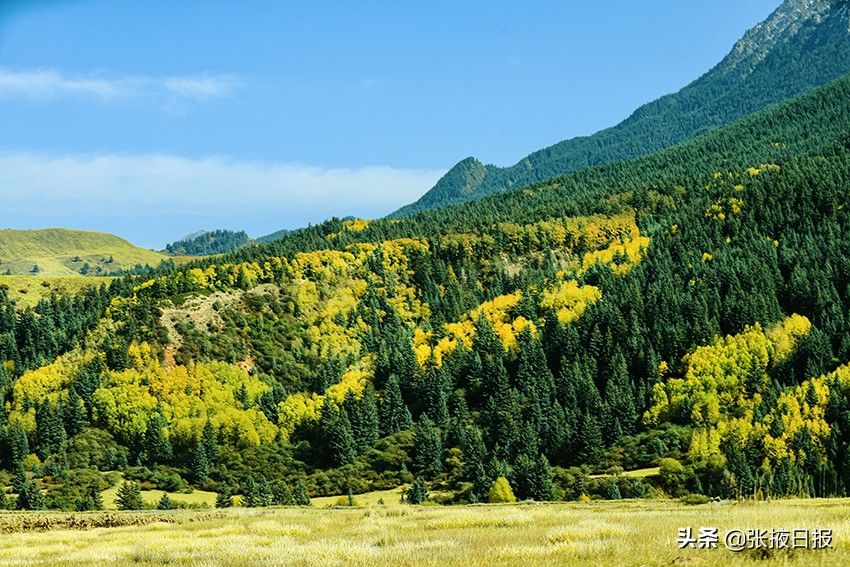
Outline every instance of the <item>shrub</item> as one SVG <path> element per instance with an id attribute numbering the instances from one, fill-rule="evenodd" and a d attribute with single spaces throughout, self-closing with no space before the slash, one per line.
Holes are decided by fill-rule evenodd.
<path id="1" fill-rule="evenodd" d="M 488 499 L 490 503 L 512 503 L 517 501 L 509 482 L 505 477 L 498 477 L 492 485 L 488 493 Z"/>
<path id="2" fill-rule="evenodd" d="M 662 486 L 670 495 L 675 496 L 679 495 L 685 492 L 685 486 L 689 476 L 688 470 L 677 460 L 672 458 L 664 458 L 659 461 L 659 475 Z"/>
<path id="3" fill-rule="evenodd" d="M 705 504 L 711 501 L 710 497 L 700 494 L 690 494 L 685 496 L 680 499 L 683 504 L 690 505 L 696 505 Z"/>
<path id="4" fill-rule="evenodd" d="M 344 495 L 339 497 L 336 501 L 335 505 L 338 507 L 359 507 L 360 505 L 359 501 L 355 498 L 350 498 Z"/>
<path id="5" fill-rule="evenodd" d="M 611 481 L 604 487 L 603 492 L 606 499 L 611 500 L 619 500 L 622 498 L 620 490 L 618 485 L 615 481 Z"/>

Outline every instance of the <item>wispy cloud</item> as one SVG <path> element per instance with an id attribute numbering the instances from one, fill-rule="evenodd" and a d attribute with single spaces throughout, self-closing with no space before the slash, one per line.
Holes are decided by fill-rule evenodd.
<path id="1" fill-rule="evenodd" d="M 16 70 L 0 67 L 0 98 L 32 98 L 47 99 L 71 96 L 79 96 L 108 100 L 146 97 L 153 98 L 159 97 L 200 101 L 230 96 L 240 82 L 232 75 L 198 75 L 161 77 L 133 76 L 106 77 L 94 75 L 79 76 L 67 75 L 51 69 L 27 70 Z"/>
<path id="2" fill-rule="evenodd" d="M 3 204 L 5 222 L 20 228 L 60 226 L 115 232 L 145 246 L 158 247 L 196 229 L 225 227 L 245 229 L 256 235 L 318 222 L 333 216 L 352 215 L 369 218 L 381 216 L 419 197 L 435 183 L 443 171 L 385 167 L 325 168 L 306 165 L 236 161 L 216 157 L 196 159 L 167 155 L 83 155 L 55 156 L 27 153 L 0 153 L 0 200 Z"/>
<path id="3" fill-rule="evenodd" d="M 367 92 L 375 90 L 384 85 L 386 81 L 384 77 L 367 77 L 358 81 L 355 85 L 356 90 L 363 92 Z"/>

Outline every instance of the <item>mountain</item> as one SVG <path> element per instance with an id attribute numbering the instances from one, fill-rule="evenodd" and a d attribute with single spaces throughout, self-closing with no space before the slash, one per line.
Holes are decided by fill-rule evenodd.
<path id="1" fill-rule="evenodd" d="M 278 240 L 288 235 L 292 231 L 288 229 L 281 229 L 270 234 L 262 236 L 257 238 L 257 242 L 265 244 Z"/>
<path id="2" fill-rule="evenodd" d="M 66 229 L 21 230 L 5 229 L 0 231 L 0 274 L 79 275 L 97 275 L 131 269 L 138 265 L 158 266 L 166 257 L 159 253 L 137 247 L 129 242 L 112 234 Z"/>
<path id="3" fill-rule="evenodd" d="M 390 217 L 396 218 L 435 208 L 484 197 L 491 194 L 593 166 L 628 159 L 653 152 L 670 146 L 826 83 L 850 71 L 850 7 L 845 0 L 787 0 L 766 19 L 748 31 L 721 62 L 701 77 L 681 90 L 640 107 L 627 119 L 618 125 L 589 136 L 570 139 L 532 153 L 510 168 L 485 165 L 473 157 L 466 158 L 448 171 L 437 184 L 417 201 L 394 212 Z"/>
<path id="4" fill-rule="evenodd" d="M 447 503 L 482 502 L 500 477 L 520 500 L 673 497 L 696 493 L 722 498 L 844 495 L 850 490 L 850 294 L 850 208 L 846 207 L 850 169 L 850 81 L 850 75 L 667 149 L 635 159 L 594 167 L 504 193 L 396 220 L 334 219 L 293 232 L 279 240 L 113 282 L 78 298 L 47 298 L 33 310 L 18 311 L 0 288 L 0 469 L 12 475 L 27 460 L 44 463 L 21 479 L 42 490 L 46 505 L 70 510 L 85 507 L 86 488 L 110 482 L 109 470 L 159 491 L 190 487 L 240 497 L 246 506 L 303 503 L 307 497 L 392 489 L 415 482 Z M 611 475 L 613 469 L 657 471 L 661 474 Z"/>
<path id="5" fill-rule="evenodd" d="M 169 254 L 179 256 L 201 256 L 219 254 L 235 250 L 250 243 L 251 239 L 244 231 L 217 230 L 213 231 L 201 231 L 188 235 L 179 241 L 167 245 L 166 250 Z"/>

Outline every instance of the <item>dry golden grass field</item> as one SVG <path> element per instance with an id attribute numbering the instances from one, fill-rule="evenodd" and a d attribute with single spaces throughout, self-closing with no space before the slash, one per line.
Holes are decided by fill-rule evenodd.
<path id="1" fill-rule="evenodd" d="M 382 505 L 367 504 L 359 508 L 296 508 L 158 512 L 79 514 L 30 514 L 28 531 L 14 531 L 24 514 L 1 514 L 0 565 L 195 565 L 204 566 L 279 565 L 387 565 L 470 566 L 603 565 L 778 565 L 813 566 L 850 565 L 850 500 L 793 500 L 760 503 L 685 505 L 676 502 L 634 501 L 455 507 Z M 678 527 L 717 526 L 721 532 L 728 528 L 831 528 L 834 532 L 833 549 L 764 553 L 678 549 L 676 542 Z M 43 530 L 49 521 L 64 527 L 40 532 L 37 517 Z M 86 527 L 101 522 L 114 527 Z"/>

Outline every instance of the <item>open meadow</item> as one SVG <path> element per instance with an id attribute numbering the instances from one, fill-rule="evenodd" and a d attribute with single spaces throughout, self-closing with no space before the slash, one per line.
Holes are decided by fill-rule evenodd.
<path id="1" fill-rule="evenodd" d="M 69 296 L 78 295 L 90 287 L 107 286 L 116 278 L 106 276 L 100 277 L 87 277 L 79 275 L 51 276 L 17 275 L 0 275 L 0 287 L 6 288 L 9 299 L 15 302 L 17 308 L 22 309 L 35 306 L 43 298 L 47 298 L 54 294 Z"/>
<path id="2" fill-rule="evenodd" d="M 690 506 L 671 501 L 636 501 L 468 506 L 464 507 L 407 506 L 388 501 L 385 505 L 367 504 L 359 508 L 296 508 L 73 514 L 49 513 L 8 513 L 0 516 L 0 531 L 4 532 L 0 555 L 1 565 L 263 565 L 469 565 L 476 566 L 509 565 L 528 567 L 536 565 L 845 565 L 850 564 L 850 501 L 833 499 L 713 504 Z M 723 548 L 722 533 L 731 528 L 833 529 L 832 549 L 733 553 Z M 679 527 L 719 527 L 721 542 L 717 550 L 679 549 L 676 542 Z"/>

